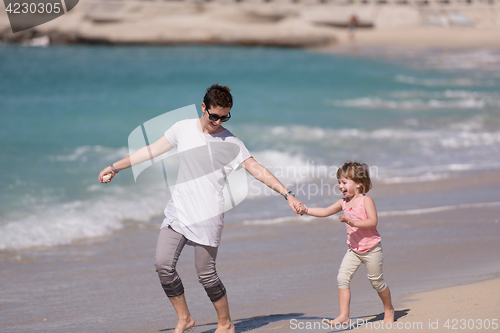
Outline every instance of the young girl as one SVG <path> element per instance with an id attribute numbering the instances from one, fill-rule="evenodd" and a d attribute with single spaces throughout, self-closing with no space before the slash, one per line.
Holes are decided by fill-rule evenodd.
<path id="1" fill-rule="evenodd" d="M 337 279 L 338 283 L 338 291 L 340 315 L 332 321 L 324 319 L 330 325 L 349 323 L 349 312 L 351 295 L 349 287 L 352 277 L 361 264 L 366 264 L 368 278 L 384 304 L 384 322 L 394 322 L 394 310 L 391 300 L 391 296 L 389 288 L 383 279 L 382 265 L 383 259 L 381 244 L 381 238 L 376 228 L 378 220 L 375 204 L 371 197 L 366 194 L 372 187 L 367 164 L 347 161 L 337 172 L 337 177 L 339 184 L 339 189 L 345 197 L 327 208 L 308 208 L 304 205 L 298 210 L 298 214 L 305 214 L 317 217 L 326 217 L 342 211 L 344 215 L 339 216 L 340 221 L 346 224 L 348 249 L 340 266 Z"/>

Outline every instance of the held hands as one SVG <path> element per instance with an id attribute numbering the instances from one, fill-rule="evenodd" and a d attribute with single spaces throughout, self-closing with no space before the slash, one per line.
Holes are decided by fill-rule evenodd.
<path id="1" fill-rule="evenodd" d="M 296 206 L 295 207 L 295 213 L 301 215 L 306 214 L 308 213 L 308 209 L 306 205 L 304 203 L 300 202 L 300 204 Z"/>
<path id="2" fill-rule="evenodd" d="M 288 204 L 295 214 L 300 214 L 299 212 L 303 206 L 304 208 L 305 206 L 302 202 L 297 199 L 292 195 L 289 195 L 287 198 Z"/>
<path id="3" fill-rule="evenodd" d="M 287 199 L 290 207 L 293 211 L 296 214 L 304 215 L 307 211 L 307 208 L 304 203 L 297 199 L 293 196 L 289 195 Z"/>

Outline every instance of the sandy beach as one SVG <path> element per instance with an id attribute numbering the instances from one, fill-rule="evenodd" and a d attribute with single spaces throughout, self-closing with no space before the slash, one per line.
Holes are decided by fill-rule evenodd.
<path id="1" fill-rule="evenodd" d="M 422 332 L 433 332 L 441 330 L 452 329 L 495 331 L 498 329 L 496 324 L 498 316 L 498 309 L 500 309 L 500 302 L 497 295 L 500 279 L 494 279 L 472 284 L 441 289 L 412 295 L 410 301 L 402 303 L 412 310 L 406 317 L 402 317 L 399 321 L 405 324 L 400 327 L 410 328 L 417 328 L 413 323 L 422 322 Z"/>
<path id="2" fill-rule="evenodd" d="M 408 210 L 398 204 L 398 197 L 403 201 L 419 197 L 432 197 L 435 206 L 445 207 L 449 202 L 438 198 L 447 197 L 458 203 L 462 192 L 492 193 L 498 199 L 499 178 L 496 174 L 419 184 L 377 185 L 371 194 L 379 205 L 380 220 L 378 229 L 383 238 L 385 279 L 391 287 L 398 325 L 422 325 L 425 332 L 430 323 L 439 322 L 439 331 L 443 331 L 447 320 L 475 319 L 475 324 L 498 321 L 498 302 L 500 264 L 498 239 L 500 206 L 498 202 L 488 203 L 480 196 L 473 207 L 457 207 L 435 212 Z M 0 280 L 2 287 L 2 332 L 68 332 L 169 332 L 175 327 L 176 317 L 157 280 L 153 265 L 155 244 L 158 231 L 156 227 L 129 227 L 109 237 L 41 250 L 2 254 Z M 312 219 L 290 215 L 290 219 L 264 223 L 232 223 L 226 225 L 218 258 L 218 271 L 227 288 L 233 318 L 238 332 L 288 332 L 312 325 L 320 325 L 321 319 L 337 315 L 336 271 L 345 251 L 345 227 L 332 218 Z M 182 255 L 178 269 L 185 285 L 187 301 L 198 324 L 189 332 L 214 332 L 215 313 L 196 277 L 192 248 L 187 246 Z M 381 303 L 367 280 L 362 266 L 352 281 L 351 319 L 357 329 L 371 329 L 382 317 Z M 271 197 L 270 203 L 282 207 L 282 198 Z M 317 332 L 333 331 L 324 327 L 315 327 Z M 430 207 L 423 200 L 420 208 Z"/>

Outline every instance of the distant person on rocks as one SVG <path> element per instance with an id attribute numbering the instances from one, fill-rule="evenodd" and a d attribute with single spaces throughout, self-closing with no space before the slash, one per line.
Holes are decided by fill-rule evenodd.
<path id="1" fill-rule="evenodd" d="M 359 24 L 359 22 L 356 14 L 352 14 L 349 20 L 348 27 L 349 39 L 352 41 L 354 41 L 355 37 L 355 33 L 357 28 Z"/>
<path id="2" fill-rule="evenodd" d="M 200 118 L 182 120 L 171 126 L 159 140 L 102 170 L 98 178 L 101 183 L 108 183 L 119 171 L 155 158 L 176 147 L 179 161 L 179 173 L 177 183 L 165 210 L 165 218 L 158 237 L 155 266 L 162 286 L 177 313 L 178 319 L 174 332 L 180 333 L 194 326 L 195 322 L 189 311 L 184 294 L 184 287 L 175 267 L 185 244 L 194 246 L 195 264 L 199 280 L 213 304 L 218 315 L 218 326 L 215 333 L 235 332 L 235 328 L 231 320 L 226 290 L 216 271 L 216 258 L 223 228 L 224 210 L 224 196 L 223 192 L 228 174 L 242 167 L 255 178 L 283 196 L 295 213 L 302 203 L 272 174 L 253 158 L 243 142 L 221 125 L 232 117 L 230 113 L 233 103 L 229 87 L 215 84 L 208 88 L 201 105 L 202 113 Z"/>

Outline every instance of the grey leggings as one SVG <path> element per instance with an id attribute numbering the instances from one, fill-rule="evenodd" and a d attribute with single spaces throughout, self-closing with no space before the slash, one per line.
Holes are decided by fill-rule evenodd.
<path id="1" fill-rule="evenodd" d="M 155 258 L 155 267 L 160 279 L 161 284 L 167 296 L 172 297 L 178 296 L 184 294 L 184 288 L 181 280 L 176 270 L 176 265 L 181 252 L 188 241 L 186 237 L 175 231 L 170 226 L 161 229 L 158 239 Z M 215 267 L 215 262 L 218 248 L 192 243 L 194 245 L 195 257 L 195 265 L 200 283 L 202 284 L 206 291 L 208 296 L 212 302 L 216 302 L 226 294 L 225 288 L 218 276 Z"/>

